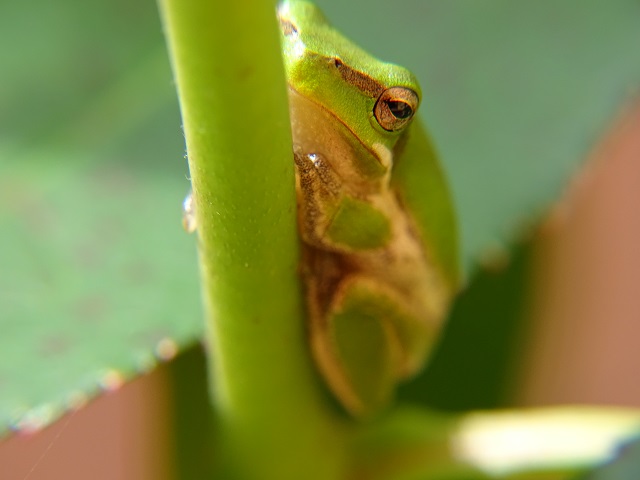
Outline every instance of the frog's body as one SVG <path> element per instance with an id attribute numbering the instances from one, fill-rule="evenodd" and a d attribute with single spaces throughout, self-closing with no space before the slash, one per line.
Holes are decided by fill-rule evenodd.
<path id="1" fill-rule="evenodd" d="M 357 416 L 373 413 L 387 402 L 399 380 L 416 372 L 422 365 L 447 308 L 453 287 L 392 184 L 392 171 L 403 150 L 419 100 L 420 91 L 415 78 L 404 68 L 378 61 L 350 43 L 331 28 L 316 7 L 300 0 L 281 4 L 279 18 L 283 33 L 283 47 L 288 80 L 295 162 L 299 228 L 303 244 L 303 273 L 310 321 L 309 332 L 314 358 L 329 386 L 348 411 Z"/>

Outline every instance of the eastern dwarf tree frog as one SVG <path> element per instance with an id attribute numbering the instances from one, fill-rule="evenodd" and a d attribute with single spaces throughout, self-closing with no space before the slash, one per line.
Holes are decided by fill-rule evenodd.
<path id="1" fill-rule="evenodd" d="M 301 269 L 308 313 L 308 332 L 313 358 L 328 387 L 347 411 L 358 418 L 374 414 L 388 403 L 398 382 L 416 373 L 423 365 L 458 285 L 456 222 L 446 183 L 429 141 L 414 118 L 422 96 L 416 79 L 407 69 L 375 59 L 335 31 L 315 5 L 301 0 L 287 0 L 280 5 L 277 13 L 282 32 L 283 54 L 288 84 L 298 209 L 298 225 L 303 251 Z M 185 228 L 193 230 L 192 202 L 185 200 Z"/>

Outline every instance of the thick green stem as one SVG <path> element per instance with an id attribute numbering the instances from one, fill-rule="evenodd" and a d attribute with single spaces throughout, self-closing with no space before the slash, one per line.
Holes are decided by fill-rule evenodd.
<path id="1" fill-rule="evenodd" d="M 273 1 L 215 2 L 203 0 L 159 0 L 179 94 L 197 212 L 201 269 L 207 315 L 207 337 L 214 402 L 222 430 L 227 472 L 243 479 L 339 479 L 343 460 L 345 429 L 325 398 L 314 371 L 307 348 L 297 267 L 299 259 L 293 165 L 285 82 Z"/>

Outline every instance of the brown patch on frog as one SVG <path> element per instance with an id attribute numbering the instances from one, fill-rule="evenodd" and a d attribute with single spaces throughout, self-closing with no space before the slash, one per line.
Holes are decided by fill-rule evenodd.
<path id="1" fill-rule="evenodd" d="M 321 220 L 327 217 L 327 212 L 320 207 L 329 199 L 339 197 L 341 188 L 333 171 L 320 155 L 294 153 L 296 172 L 298 216 L 300 236 L 309 244 L 320 244 L 320 234 L 316 227 L 322 224 Z"/>
<path id="2" fill-rule="evenodd" d="M 302 271 L 310 313 L 313 320 L 326 320 L 330 304 L 340 284 L 346 276 L 354 271 L 344 255 L 319 249 L 303 242 L 303 266 Z"/>
<path id="3" fill-rule="evenodd" d="M 368 96 L 372 98 L 377 98 L 384 90 L 384 86 L 374 79 L 366 74 L 355 69 L 345 64 L 338 58 L 329 58 L 329 63 L 337 69 L 344 81 L 355 87 Z"/>

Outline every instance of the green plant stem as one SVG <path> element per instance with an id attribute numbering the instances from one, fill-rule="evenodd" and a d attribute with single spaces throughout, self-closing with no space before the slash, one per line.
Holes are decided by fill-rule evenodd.
<path id="1" fill-rule="evenodd" d="M 319 479 L 340 478 L 345 428 L 324 397 L 307 350 L 297 265 L 299 260 L 293 164 L 285 82 L 273 1 L 215 2 L 200 0 L 159 0 L 179 94 L 197 212 L 200 261 L 207 317 L 207 337 L 213 397 L 222 431 L 226 474 L 245 479 Z"/>

